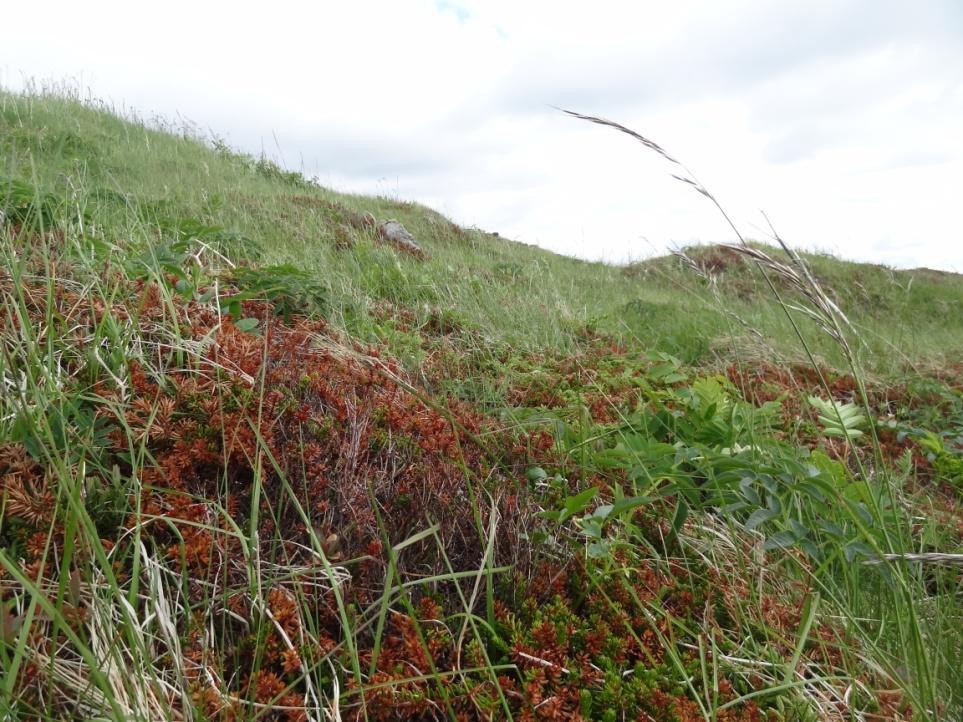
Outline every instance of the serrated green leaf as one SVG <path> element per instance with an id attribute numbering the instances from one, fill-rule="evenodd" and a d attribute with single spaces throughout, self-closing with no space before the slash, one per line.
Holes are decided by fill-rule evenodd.
<path id="1" fill-rule="evenodd" d="M 752 531 L 762 524 L 771 520 L 777 517 L 778 513 L 768 509 L 758 509 L 752 513 L 746 521 L 744 525 L 746 529 Z"/>
<path id="2" fill-rule="evenodd" d="M 584 510 L 589 502 L 596 496 L 599 490 L 598 487 L 591 487 L 575 495 L 569 496 L 564 500 L 564 507 L 559 514 L 558 521 L 560 523 Z"/>
<path id="3" fill-rule="evenodd" d="M 540 467 L 531 467 L 526 472 L 526 478 L 533 483 L 544 479 L 548 477 L 547 471 Z"/>
<path id="4" fill-rule="evenodd" d="M 250 332 L 257 328 L 259 322 L 258 319 L 249 317 L 239 319 L 234 325 L 237 329 L 243 332 Z"/>
<path id="5" fill-rule="evenodd" d="M 844 548 L 844 554 L 845 558 L 848 562 L 852 562 L 859 555 L 870 557 L 875 556 L 875 553 L 871 546 L 860 540 L 849 542 Z"/>
<path id="6" fill-rule="evenodd" d="M 797 540 L 796 536 L 792 531 L 785 530 L 776 533 L 767 538 L 763 546 L 764 551 L 771 551 L 777 549 L 784 549 L 793 546 Z"/>

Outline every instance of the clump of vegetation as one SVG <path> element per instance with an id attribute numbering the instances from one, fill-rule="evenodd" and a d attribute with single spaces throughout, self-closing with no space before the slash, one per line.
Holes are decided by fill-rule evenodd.
<path id="1" fill-rule="evenodd" d="M 53 227 L 58 205 L 52 194 L 42 192 L 26 182 L 13 178 L 7 178 L 0 176 L 0 222 L 11 225 L 36 227 L 40 226 Z"/>

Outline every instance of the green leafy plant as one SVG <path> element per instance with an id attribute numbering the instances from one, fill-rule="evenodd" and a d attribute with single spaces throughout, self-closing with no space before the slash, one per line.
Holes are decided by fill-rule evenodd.
<path id="1" fill-rule="evenodd" d="M 42 226 L 48 228 L 53 225 L 60 204 L 53 194 L 44 192 L 25 182 L 12 178 L 0 176 L 0 223 L 32 226 Z"/>
<path id="2" fill-rule="evenodd" d="M 161 222 L 161 227 L 164 234 L 177 241 L 195 244 L 213 251 L 232 260 L 256 261 L 261 258 L 263 251 L 261 244 L 248 236 L 236 230 L 228 229 L 216 224 L 204 223 L 191 217 Z"/>
<path id="3" fill-rule="evenodd" d="M 808 396 L 808 402 L 818 411 L 818 419 L 822 427 L 822 433 L 826 436 L 853 440 L 863 435 L 863 431 L 868 425 L 868 420 L 859 407 L 853 403 L 844 403 L 834 400 L 825 400 L 815 396 Z"/>
<path id="4" fill-rule="evenodd" d="M 946 480 L 957 487 L 963 489 L 963 454 L 955 453 L 947 448 L 945 441 L 940 435 L 932 432 L 924 432 L 918 439 L 918 443 L 925 451 L 937 474 L 938 478 Z"/>
<path id="5" fill-rule="evenodd" d="M 243 266 L 235 268 L 226 274 L 227 279 L 239 288 L 240 292 L 231 296 L 227 300 L 229 312 L 240 319 L 240 301 L 257 298 L 271 302 L 276 313 L 288 319 L 294 314 L 313 316 L 322 316 L 329 306 L 329 291 L 325 284 L 317 279 L 316 276 L 290 264 L 281 264 L 254 268 Z"/>

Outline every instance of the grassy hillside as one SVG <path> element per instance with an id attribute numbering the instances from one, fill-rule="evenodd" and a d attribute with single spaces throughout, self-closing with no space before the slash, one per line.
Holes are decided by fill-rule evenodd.
<path id="1" fill-rule="evenodd" d="M 578 261 L 456 224 L 417 204 L 337 193 L 185 128 L 128 119 L 64 96 L 0 94 L 0 552 L 0 705 L 5 719 L 739 720 L 958 719 L 963 705 L 960 565 L 963 535 L 963 277 L 927 270 L 902 271 L 759 245 L 696 248 L 624 267 Z M 383 240 L 377 224 L 390 218 L 403 222 L 424 251 L 413 255 Z"/>
<path id="2" fill-rule="evenodd" d="M 62 98 L 26 99 L 3 95 L 1 150 L 5 176 L 21 178 L 59 198 L 69 197 L 75 210 L 85 213 L 121 250 L 174 237 L 195 237 L 259 265 L 292 264 L 311 273 L 327 294 L 326 316 L 357 337 L 384 342 L 401 353 L 422 345 L 417 332 L 439 322 L 457 324 L 478 334 L 486 348 L 569 352 L 596 331 L 641 349 L 660 349 L 697 364 L 738 357 L 758 341 L 748 329 L 757 329 L 778 352 L 801 359 L 797 340 L 755 265 L 724 254 L 705 253 L 712 283 L 706 283 L 672 256 L 626 268 L 575 260 L 475 230 L 459 228 L 437 213 L 415 204 L 388 199 L 345 195 L 323 189 L 269 163 L 240 156 L 218 142 L 205 142 L 189 128 L 153 129 Z M 805 256 L 811 268 L 850 317 L 866 344 L 865 362 L 871 369 L 894 373 L 911 363 L 936 364 L 961 357 L 963 346 L 963 277 L 931 271 L 901 271 L 817 256 Z M 429 254 L 427 260 L 412 259 L 376 243 L 372 231 L 356 227 L 366 211 L 379 220 L 398 218 Z M 817 334 L 810 334 L 817 351 L 831 362 L 842 362 L 834 346 Z M 410 332 L 397 332 L 396 307 L 411 312 Z M 724 314 L 714 288 L 733 315 Z"/>

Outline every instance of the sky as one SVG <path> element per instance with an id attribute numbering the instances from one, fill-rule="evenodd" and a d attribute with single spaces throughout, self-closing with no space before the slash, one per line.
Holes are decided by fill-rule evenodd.
<path id="1" fill-rule="evenodd" d="M 0 86 L 17 91 L 29 83 L 63 82 L 124 111 L 188 120 L 247 152 L 266 155 L 335 189 L 423 202 L 460 223 L 578 257 L 623 263 L 693 242 L 730 242 L 735 237 L 717 210 L 700 195 L 671 177 L 672 166 L 628 136 L 563 115 L 556 107 L 609 118 L 652 139 L 685 164 L 718 199 L 746 237 L 766 239 L 766 216 L 789 244 L 897 267 L 923 266 L 963 272 L 963 2 L 959 0 L 762 0 L 561 3 L 556 0 L 358 0 L 335 2 L 173 0 L 163 3 L 34 0 L 4 5 L 0 30 Z"/>

